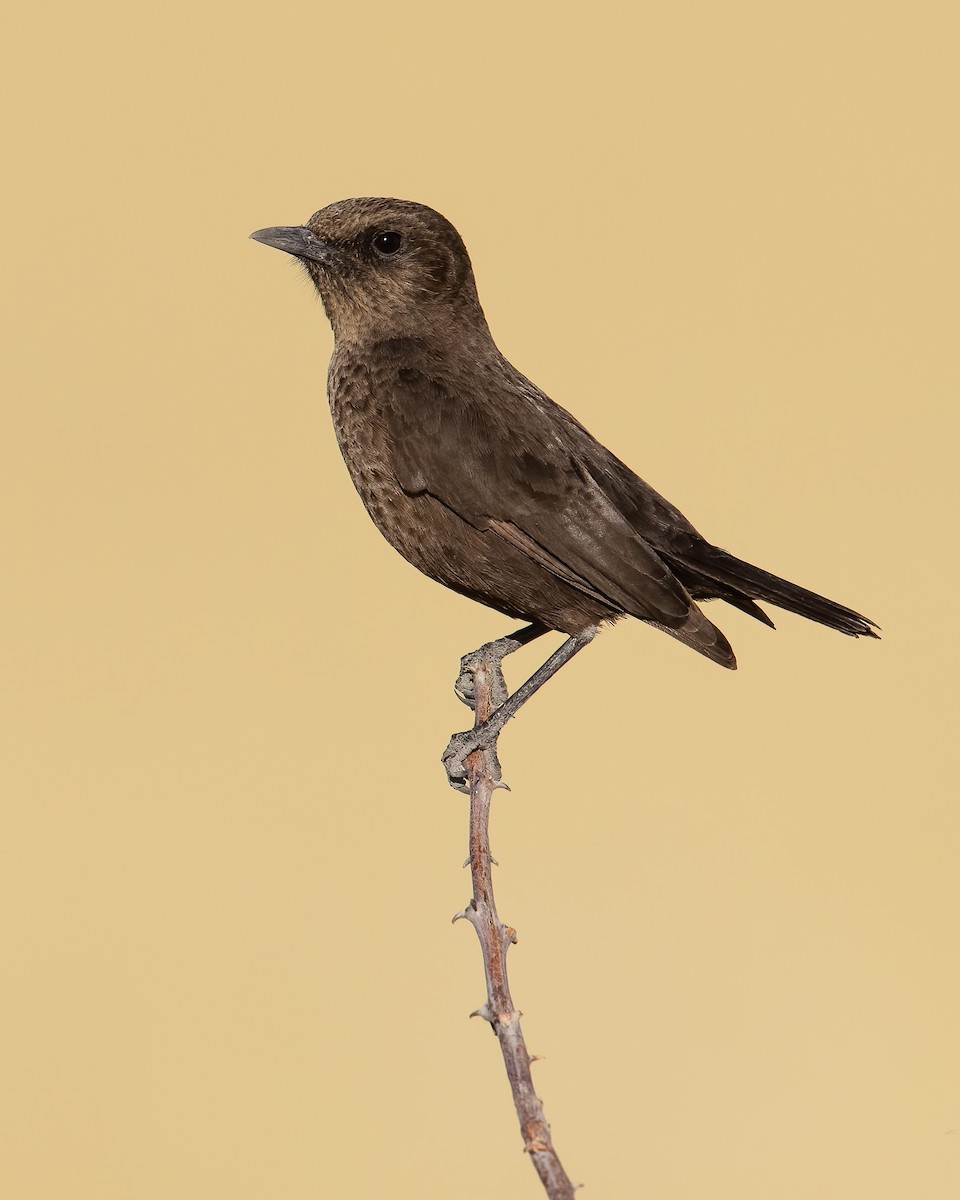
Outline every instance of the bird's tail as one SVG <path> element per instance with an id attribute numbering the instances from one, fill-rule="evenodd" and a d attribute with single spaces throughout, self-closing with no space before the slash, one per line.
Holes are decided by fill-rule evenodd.
<path id="1" fill-rule="evenodd" d="M 878 637 L 878 626 L 868 618 L 849 608 L 737 558 L 723 550 L 702 541 L 683 555 L 683 561 L 704 575 L 752 599 L 767 602 L 853 637 Z"/>

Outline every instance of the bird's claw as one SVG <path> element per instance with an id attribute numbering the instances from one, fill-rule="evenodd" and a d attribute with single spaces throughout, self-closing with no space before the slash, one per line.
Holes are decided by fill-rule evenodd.
<path id="1" fill-rule="evenodd" d="M 475 709 L 476 699 L 475 673 L 481 667 L 489 672 L 491 704 L 493 708 L 499 707 L 507 698 L 509 693 L 501 666 L 501 659 L 506 651 L 496 643 L 491 643 L 462 657 L 458 677 L 455 683 L 455 692 L 460 700 L 472 710 Z"/>
<path id="2" fill-rule="evenodd" d="M 474 671 L 467 666 L 466 656 L 461 662 L 460 672 L 454 686 L 455 693 L 460 700 L 472 710 L 474 710 L 476 701 Z"/>
<path id="3" fill-rule="evenodd" d="M 466 785 L 469 770 L 464 759 L 480 747 L 473 730 L 452 735 L 441 757 L 442 762 L 446 770 L 449 784 L 457 790 L 465 792 L 470 791 Z"/>
<path id="4" fill-rule="evenodd" d="M 469 770 L 465 760 L 478 749 L 490 751 L 492 758 L 492 771 L 495 788 L 507 786 L 502 783 L 500 776 L 500 764 L 496 752 L 494 739 L 485 736 L 482 727 L 453 734 L 441 757 L 450 784 L 454 789 L 469 794 L 467 783 Z"/>

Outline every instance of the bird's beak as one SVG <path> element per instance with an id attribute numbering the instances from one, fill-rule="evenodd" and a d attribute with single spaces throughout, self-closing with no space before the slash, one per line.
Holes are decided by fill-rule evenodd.
<path id="1" fill-rule="evenodd" d="M 250 235 L 252 239 L 300 258 L 322 263 L 330 258 L 330 247 L 305 226 L 264 228 L 254 232 Z"/>

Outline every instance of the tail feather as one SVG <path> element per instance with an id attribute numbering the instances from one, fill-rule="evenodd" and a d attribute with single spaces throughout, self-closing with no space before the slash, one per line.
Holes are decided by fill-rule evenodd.
<path id="1" fill-rule="evenodd" d="M 722 599 L 774 630 L 776 626 L 770 616 L 752 600 L 735 589 L 731 589 L 723 595 Z"/>
<path id="2" fill-rule="evenodd" d="M 878 628 L 875 622 L 849 608 L 737 558 L 723 550 L 703 542 L 682 555 L 684 565 L 713 580 L 753 599 L 767 602 L 853 637 L 879 637 Z M 755 615 L 751 609 L 736 605 Z"/>

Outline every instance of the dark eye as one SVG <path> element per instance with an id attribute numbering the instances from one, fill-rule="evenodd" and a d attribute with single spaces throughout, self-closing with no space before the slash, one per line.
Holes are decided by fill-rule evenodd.
<path id="1" fill-rule="evenodd" d="M 396 232 L 385 231 L 375 235 L 372 243 L 375 250 L 382 255 L 393 255 L 400 249 L 402 242 L 402 235 Z"/>

